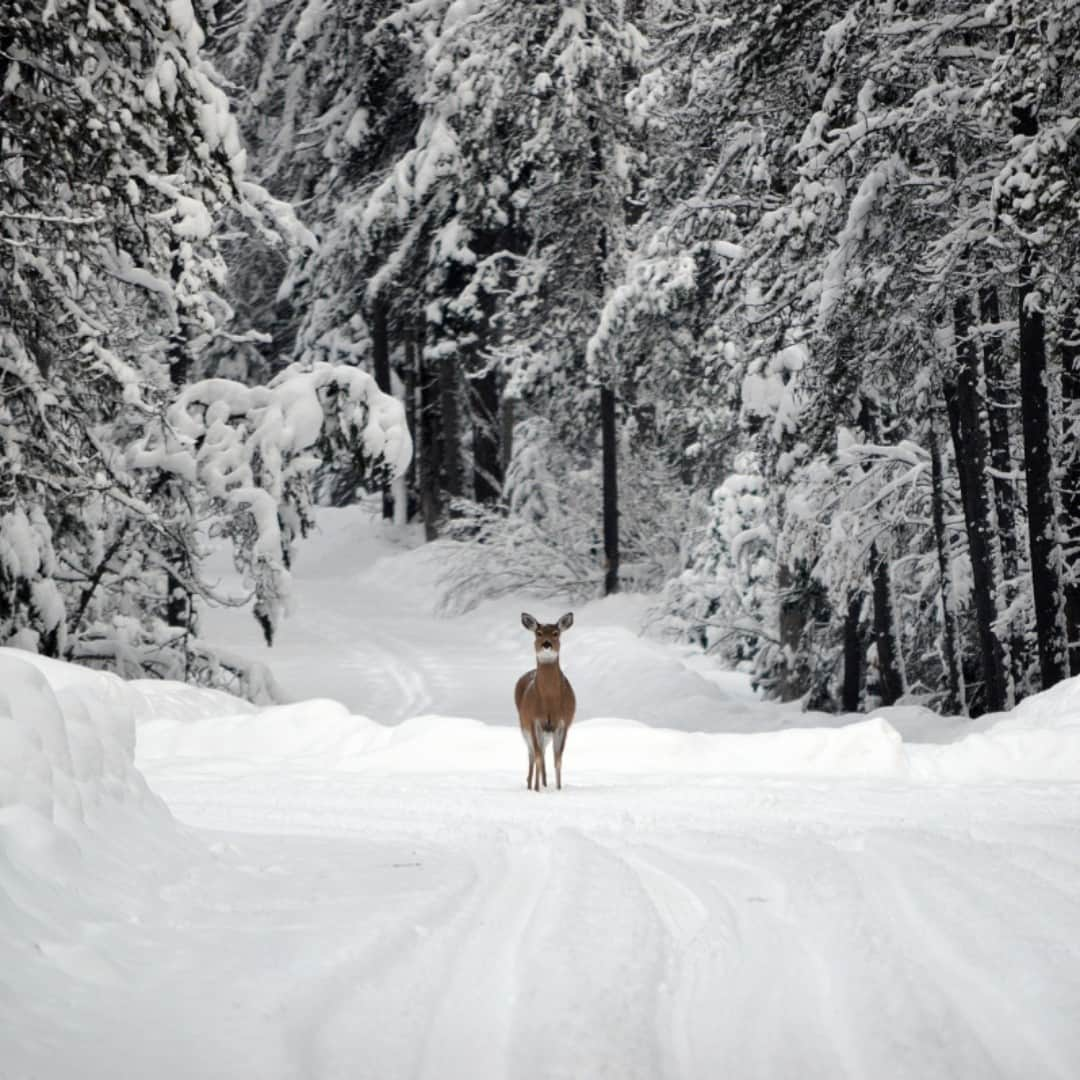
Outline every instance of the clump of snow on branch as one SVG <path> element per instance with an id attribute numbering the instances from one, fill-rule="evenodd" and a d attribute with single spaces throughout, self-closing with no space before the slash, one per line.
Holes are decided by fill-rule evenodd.
<path id="1" fill-rule="evenodd" d="M 798 375 L 807 366 L 808 352 L 805 344 L 797 343 L 783 348 L 764 364 L 756 363 L 743 378 L 741 390 L 743 418 L 772 419 L 774 437 L 778 440 L 783 433 L 796 431 L 799 414 L 798 389 Z"/>
<path id="2" fill-rule="evenodd" d="M 407 466 L 413 451 L 403 408 L 398 399 L 380 392 L 372 376 L 354 367 L 317 363 L 309 368 L 292 365 L 266 386 L 249 387 L 229 379 L 207 379 L 185 387 L 159 420 L 155 420 L 129 448 L 128 457 L 132 468 L 160 470 L 196 486 L 210 499 L 219 530 L 233 537 L 237 558 L 257 596 L 257 613 L 270 636 L 289 596 L 288 563 L 292 538 L 305 531 L 310 477 L 328 453 L 357 463 L 372 480 L 397 478 Z"/>

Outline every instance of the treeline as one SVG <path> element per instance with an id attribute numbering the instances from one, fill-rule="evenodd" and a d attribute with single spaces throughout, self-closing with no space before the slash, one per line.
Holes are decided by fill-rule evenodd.
<path id="1" fill-rule="evenodd" d="M 295 480 L 296 498 L 347 501 L 372 482 L 385 484 L 386 513 L 421 517 L 428 533 L 468 541 L 446 597 L 452 606 L 526 586 L 590 596 L 624 587 L 658 591 L 657 620 L 749 670 L 767 692 L 816 707 L 855 709 L 907 697 L 950 711 L 996 710 L 1080 668 L 1078 235 L 1080 231 L 1080 4 L 966 3 L 956 0 L 702 4 L 688 0 L 216 0 L 201 0 L 186 28 L 148 4 L 136 24 L 154 28 L 127 110 L 161 123 L 147 163 L 120 173 L 151 201 L 110 200 L 85 213 L 139 240 L 108 242 L 140 268 L 155 237 L 154 287 L 131 271 L 97 338 L 120 357 L 152 325 L 162 410 L 185 382 L 208 375 L 258 383 L 321 363 L 370 370 L 381 392 L 403 401 L 416 450 L 403 483 L 346 453 Z M 11 61 L 13 32 L 56 36 L 49 65 L 72 64 L 57 28 L 65 17 L 109 38 L 79 5 L 20 1 L 0 19 L 0 53 Z M 124 148 L 101 166 L 110 180 L 134 130 L 118 100 L 101 123 Z M 206 116 L 221 116 L 224 93 L 239 130 L 207 147 Z M 52 214 L 69 195 L 62 178 L 33 198 L 34 213 Z M 181 41 L 191 77 L 159 71 Z M 208 163 L 222 165 L 209 195 L 178 183 L 199 183 Z M 211 297 L 218 306 L 209 322 L 191 297 Z M 107 159 L 73 150 L 81 171 Z M 35 93 L 60 95 L 35 68 Z M 288 207 L 318 239 L 306 245 Z M 131 315 L 166 307 L 164 323 Z M 214 225 L 188 213 L 195 197 Z M 179 490 L 172 474 L 154 498 Z M 63 108 L 78 117 L 79 90 Z M 0 259 L 23 258 L 9 241 Z"/>
<path id="2" fill-rule="evenodd" d="M 478 540 L 457 592 L 460 602 L 541 580 L 581 593 L 627 584 L 663 588 L 666 624 L 749 668 L 770 693 L 847 710 L 907 696 L 951 711 L 999 709 L 1080 665 L 1076 527 L 1080 482 L 1077 454 L 1078 18 L 1077 5 L 950 2 L 527 2 L 353 2 L 324 7 L 303 2 L 233 6 L 220 20 L 215 54 L 238 86 L 237 106 L 267 183 L 320 233 L 321 248 L 288 268 L 283 289 L 261 292 L 276 340 L 260 357 L 357 349 L 389 390 L 395 371 L 412 410 L 418 448 L 409 495 L 430 528 Z"/>

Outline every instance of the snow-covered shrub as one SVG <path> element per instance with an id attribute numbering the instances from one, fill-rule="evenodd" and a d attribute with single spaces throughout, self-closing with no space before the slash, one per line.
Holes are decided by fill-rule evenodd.
<path id="1" fill-rule="evenodd" d="M 702 534 L 689 556 L 688 565 L 667 583 L 657 608 L 659 621 L 665 632 L 720 654 L 734 669 L 754 671 L 762 655 L 775 643 L 777 613 L 773 532 L 767 518 L 767 481 L 758 473 L 752 456 L 745 455 L 735 462 L 740 471 L 733 472 L 712 493 Z"/>

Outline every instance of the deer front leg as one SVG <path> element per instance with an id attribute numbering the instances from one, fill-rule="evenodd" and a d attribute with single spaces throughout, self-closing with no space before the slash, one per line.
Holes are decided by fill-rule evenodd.
<path id="1" fill-rule="evenodd" d="M 535 751 L 531 729 L 522 723 L 520 730 L 527 749 L 528 757 L 528 767 L 526 784 L 527 788 L 531 790 L 533 779 L 535 756 Z"/>
<path id="2" fill-rule="evenodd" d="M 545 787 L 547 786 L 544 744 L 538 721 L 533 727 L 532 738 L 534 765 L 534 789 L 539 793 L 541 781 Z"/>
<path id="3" fill-rule="evenodd" d="M 568 727 L 564 726 L 560 726 L 556 728 L 554 739 L 554 757 L 557 785 L 557 789 L 561 791 L 561 764 L 563 752 L 568 731 Z"/>

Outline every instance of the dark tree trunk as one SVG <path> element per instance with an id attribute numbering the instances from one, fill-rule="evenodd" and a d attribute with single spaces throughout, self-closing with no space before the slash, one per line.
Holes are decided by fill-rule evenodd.
<path id="1" fill-rule="evenodd" d="M 963 445 L 964 439 L 960 424 L 959 408 L 957 394 L 956 381 L 952 378 L 943 379 L 942 387 L 950 436 L 954 450 Z M 957 477 L 962 507 L 966 516 L 968 504 L 968 480 L 963 462 L 957 456 Z"/>
<path id="2" fill-rule="evenodd" d="M 860 626 L 863 598 L 860 592 L 852 592 L 849 596 L 843 631 L 844 676 L 843 681 L 841 707 L 844 712 L 857 712 L 860 706 L 863 668 L 863 643 Z"/>
<path id="3" fill-rule="evenodd" d="M 1019 573 L 1019 563 L 1015 483 L 1010 477 L 1013 469 L 1007 404 L 1004 400 L 1008 385 L 1000 332 L 984 330 L 982 338 L 988 426 L 990 464 L 993 471 L 993 486 L 1002 564 L 1004 609 L 1009 610 L 1016 596 Z M 1024 636 L 1015 624 L 1010 627 L 1008 642 L 1009 670 L 1014 687 L 1022 681 L 1026 664 Z M 979 297 L 980 317 L 984 327 L 1000 323 L 1000 315 L 997 288 L 991 284 L 980 289 Z"/>
<path id="4" fill-rule="evenodd" d="M 979 362 L 972 335 L 971 303 L 965 295 L 954 300 L 953 313 L 957 370 L 954 388 L 958 428 L 959 441 L 954 446 L 958 469 L 964 474 L 965 514 L 972 571 L 973 594 L 987 711 L 998 711 L 1005 708 L 1009 697 L 1004 652 L 995 630 L 998 600 L 998 585 L 994 554 L 994 524 L 988 480 L 988 440 L 982 423 L 983 403 L 979 388 Z"/>
<path id="5" fill-rule="evenodd" d="M 1075 553 L 1080 537 L 1080 435 L 1080 322 L 1075 315 L 1070 314 L 1063 320 L 1061 348 L 1063 379 L 1062 393 L 1066 418 L 1065 472 L 1062 493 L 1062 525 L 1070 545 L 1070 572 L 1065 585 L 1065 609 L 1069 646 L 1070 671 L 1074 675 L 1080 675 L 1080 570 Z"/>
<path id="6" fill-rule="evenodd" d="M 900 652 L 896 636 L 891 589 L 889 562 L 879 554 L 876 544 L 872 544 L 870 553 L 873 590 L 873 617 L 875 641 L 879 669 L 881 698 L 884 705 L 893 705 L 904 694 L 904 682 L 900 664 Z"/>
<path id="7" fill-rule="evenodd" d="M 951 559 L 946 528 L 944 474 L 937 434 L 931 425 L 929 436 L 932 472 L 932 513 L 938 560 L 940 594 L 942 610 L 944 663 L 947 677 L 947 696 L 943 704 L 943 712 L 948 715 L 960 715 L 965 708 L 963 677 L 952 585 Z"/>
<path id="8" fill-rule="evenodd" d="M 1020 380 L 1030 554 L 1040 672 L 1043 690 L 1052 686 L 1067 676 L 1067 640 L 1061 572 L 1061 552 L 1053 490 L 1050 411 L 1044 319 L 1033 284 L 1035 273 L 1031 245 L 1022 240 L 1019 272 Z M 1035 103 L 1026 94 L 1013 104 L 1013 135 L 1031 138 L 1038 134 L 1039 126 Z"/>
<path id="9" fill-rule="evenodd" d="M 1037 305 L 1037 297 L 1032 287 L 1033 270 L 1029 251 L 1025 251 L 1021 259 L 1019 297 L 1021 398 L 1032 582 L 1042 689 L 1047 689 L 1067 677 L 1067 644 L 1061 576 L 1061 550 L 1052 483 L 1052 461 L 1047 361 L 1043 314 Z"/>
<path id="10" fill-rule="evenodd" d="M 186 679 L 190 672 L 191 657 L 188 643 L 195 630 L 195 610 L 190 591 L 179 571 L 184 571 L 188 581 L 191 576 L 190 553 L 183 543 L 168 543 L 165 548 L 166 581 L 165 616 L 166 624 L 177 631 L 177 637 L 182 639 Z M 176 329 L 171 336 L 168 348 L 169 377 L 172 388 L 177 391 L 190 381 L 194 365 L 193 343 L 199 332 L 188 303 L 182 301 L 178 304 Z M 183 267 L 179 252 L 174 250 L 171 272 L 174 286 L 180 286 Z M 185 499 L 178 483 L 171 481 L 163 485 L 168 497 L 177 503 Z M 271 631 L 266 630 L 267 639 L 270 644 Z"/>
<path id="11" fill-rule="evenodd" d="M 799 671 L 791 665 L 789 658 L 800 656 L 807 617 L 806 606 L 803 601 L 803 597 L 795 587 L 795 575 L 786 561 L 780 560 L 777 569 L 777 583 L 779 606 L 779 639 L 783 660 L 776 689 L 780 700 L 785 702 L 799 699 L 807 690 L 807 686 Z"/>
<path id="12" fill-rule="evenodd" d="M 441 458 L 444 490 L 453 497 L 461 497 L 464 493 L 464 468 L 462 459 L 459 394 L 459 365 L 456 353 L 447 353 L 438 359 L 438 370 L 441 424 Z"/>
<path id="13" fill-rule="evenodd" d="M 439 414 L 440 410 L 440 390 L 439 379 L 424 356 L 423 333 L 421 329 L 413 340 L 414 359 L 418 392 L 417 448 L 414 453 L 418 474 L 420 510 L 424 525 L 425 539 L 429 542 L 437 538 L 440 512 L 439 493 L 439 478 L 441 467 Z"/>
<path id="14" fill-rule="evenodd" d="M 372 358 L 375 380 L 378 387 L 382 392 L 388 395 L 392 393 L 389 330 L 386 305 L 382 299 L 376 298 L 372 303 L 370 315 L 370 325 L 372 341 Z M 394 514 L 393 496 L 389 485 L 384 485 L 382 491 L 382 515 L 384 519 L 392 521 Z"/>
<path id="15" fill-rule="evenodd" d="M 603 488 L 603 528 L 605 563 L 604 593 L 608 595 L 619 592 L 619 568 L 620 564 L 616 445 L 616 404 L 614 391 L 608 385 L 602 385 L 600 391 Z"/>
<path id="16" fill-rule="evenodd" d="M 469 379 L 471 395 L 473 427 L 473 456 L 474 496 L 479 503 L 494 504 L 501 499 L 503 484 L 503 472 L 500 448 L 501 419 L 500 414 L 500 397 L 498 377 L 494 370 L 487 370 L 482 374 Z"/>
<path id="17" fill-rule="evenodd" d="M 414 338 L 406 329 L 404 333 L 404 373 L 406 423 L 413 441 L 413 453 L 405 473 L 405 481 L 408 517 L 412 517 L 419 503 L 420 477 L 420 461 L 422 454 L 422 435 L 421 426 L 422 404 L 420 399 L 422 372 L 418 350 Z"/>
<path id="18" fill-rule="evenodd" d="M 513 440 L 515 420 L 515 405 L 513 399 L 507 397 L 502 400 L 500 408 L 500 423 L 502 432 L 500 449 L 501 455 L 502 472 L 504 479 L 509 469 L 513 454 Z"/>

